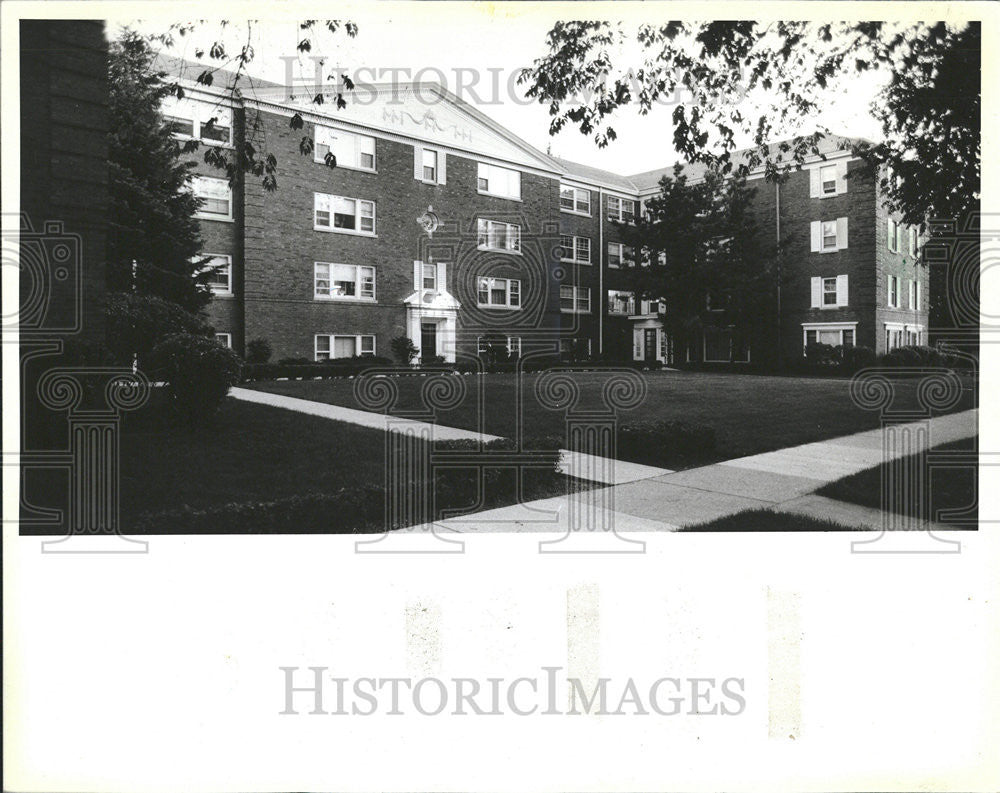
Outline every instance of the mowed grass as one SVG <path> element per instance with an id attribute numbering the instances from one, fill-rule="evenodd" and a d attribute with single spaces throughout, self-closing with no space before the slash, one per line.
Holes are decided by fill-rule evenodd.
<path id="1" fill-rule="evenodd" d="M 683 527 L 677 530 L 683 532 L 809 532 L 854 531 L 867 530 L 863 527 L 855 528 L 835 522 L 795 513 L 780 512 L 763 508 L 746 510 L 718 518 L 708 522 Z"/>
<path id="2" fill-rule="evenodd" d="M 942 510 L 964 512 L 969 505 L 973 504 L 977 493 L 978 467 L 931 467 L 928 486 L 928 518 L 947 524 L 951 521 L 937 517 Z M 883 472 L 891 479 L 902 466 L 912 464 L 917 460 L 915 455 L 903 461 L 896 461 L 874 467 L 825 485 L 816 491 L 820 495 L 876 509 L 882 509 L 882 482 Z M 977 437 L 933 447 L 931 453 L 951 453 L 973 451 L 979 447 Z M 957 528 L 976 528 L 977 514 L 975 510 L 970 514 L 964 515 L 960 521 L 952 521 Z M 892 511 L 907 513 L 913 504 L 904 498 Z"/>
<path id="3" fill-rule="evenodd" d="M 647 397 L 637 408 L 618 412 L 621 423 L 661 420 L 674 420 L 710 425 L 716 431 L 716 450 L 698 463 L 730 459 L 876 428 L 880 425 L 878 412 L 860 408 L 851 401 L 849 380 L 686 372 L 646 373 Z M 513 438 L 519 425 L 525 436 L 558 435 L 565 432 L 566 411 L 546 409 L 534 394 L 538 374 L 525 374 L 520 384 L 514 374 L 493 374 L 480 377 L 448 374 L 394 378 L 400 396 L 390 411 L 397 415 L 412 415 L 423 407 L 422 391 L 431 377 L 461 377 L 467 393 L 458 406 L 436 412 L 436 423 Z M 259 390 L 358 409 L 367 409 L 354 396 L 355 379 L 258 382 L 247 386 Z M 579 410 L 601 408 L 606 373 L 585 372 L 572 375 L 580 389 Z M 918 405 L 916 380 L 897 379 L 894 409 L 914 408 Z M 956 411 L 973 407 L 973 390 L 968 382 Z"/>

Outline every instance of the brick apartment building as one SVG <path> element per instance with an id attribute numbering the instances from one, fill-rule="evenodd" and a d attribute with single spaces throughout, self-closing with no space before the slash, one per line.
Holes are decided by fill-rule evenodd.
<path id="1" fill-rule="evenodd" d="M 194 189 L 207 200 L 200 214 L 206 254 L 222 265 L 208 313 L 222 340 L 242 352 L 250 339 L 267 338 L 276 358 L 297 357 L 320 360 L 369 354 L 391 357 L 390 340 L 407 335 L 423 357 L 472 358 L 482 354 L 596 356 L 626 360 L 764 362 L 801 356 L 808 342 L 864 346 L 879 352 L 905 344 L 926 342 L 928 291 L 926 268 L 915 266 L 917 232 L 901 228 L 885 211 L 875 183 L 841 139 L 824 138 L 821 152 L 779 187 L 752 173 L 759 227 L 791 242 L 792 269 L 783 281 L 775 336 L 741 341 L 726 327 L 709 327 L 700 338 L 675 343 L 665 332 L 659 303 L 633 298 L 622 263 L 631 257 L 613 220 L 627 222 L 657 190 L 667 167 L 626 177 L 546 155 L 437 85 L 358 86 L 345 109 L 290 100 L 282 85 L 244 81 L 240 106 L 226 106 L 223 92 L 181 78 L 186 97 L 164 103 L 178 136 L 229 147 L 246 135 L 278 157 L 278 191 L 269 194 L 253 176 L 230 184 L 209 166 L 199 163 Z M 305 126 L 291 130 L 289 119 L 298 112 Z M 325 165 L 327 152 L 337 156 L 337 168 Z"/>

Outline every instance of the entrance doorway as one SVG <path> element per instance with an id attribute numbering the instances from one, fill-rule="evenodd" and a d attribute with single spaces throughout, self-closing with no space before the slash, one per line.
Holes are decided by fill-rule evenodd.
<path id="1" fill-rule="evenodd" d="M 437 347 L 437 322 L 421 322 L 421 356 L 424 361 L 429 360 L 438 354 Z"/>
<path id="2" fill-rule="evenodd" d="M 648 363 L 657 360 L 657 329 L 653 328 L 644 329 L 644 360 Z"/>

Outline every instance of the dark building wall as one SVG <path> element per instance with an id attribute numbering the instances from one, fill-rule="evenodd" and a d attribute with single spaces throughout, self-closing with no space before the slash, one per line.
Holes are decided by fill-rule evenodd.
<path id="1" fill-rule="evenodd" d="M 21 303 L 28 308 L 40 297 L 48 310 L 22 312 L 22 332 L 52 330 L 64 338 L 96 343 L 104 340 L 104 321 L 108 191 L 108 100 L 107 69 L 108 49 L 103 22 L 94 20 L 21 20 L 20 29 L 21 210 L 32 230 L 22 230 Z M 69 240 L 72 253 L 63 259 L 62 234 L 79 235 L 79 243 Z M 42 255 L 33 258 L 29 250 L 35 245 Z"/>

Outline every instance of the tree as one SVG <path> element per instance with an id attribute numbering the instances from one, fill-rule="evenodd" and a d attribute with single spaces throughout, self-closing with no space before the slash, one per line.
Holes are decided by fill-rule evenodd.
<path id="1" fill-rule="evenodd" d="M 202 269 L 199 221 L 194 216 L 201 202 L 191 191 L 189 183 L 191 164 L 181 161 L 179 148 L 159 111 L 160 101 L 169 91 L 152 67 L 153 53 L 144 39 L 133 31 L 127 31 L 110 46 L 109 71 L 109 104 L 112 126 L 109 136 L 110 207 L 107 275 L 109 291 L 161 298 L 194 313 L 205 307 L 212 295 L 207 285 L 210 274 Z"/>
<path id="2" fill-rule="evenodd" d="M 732 328 L 745 340 L 774 330 L 780 253 L 761 239 L 752 209 L 753 189 L 740 177 L 727 178 L 710 169 L 697 184 L 691 184 L 679 164 L 672 175 L 662 178 L 660 194 L 647 200 L 645 216 L 636 217 L 634 225 L 618 224 L 623 241 L 637 252 L 634 261 L 626 264 L 637 297 L 665 302 L 664 329 L 678 341 L 698 336 L 705 327 Z"/>
<path id="3" fill-rule="evenodd" d="M 792 22 L 763 24 L 752 21 L 640 25 L 634 38 L 646 55 L 635 70 L 613 63 L 609 52 L 630 37 L 617 25 L 602 21 L 558 22 L 548 33 L 549 53 L 521 75 L 529 96 L 549 105 L 552 135 L 572 123 L 603 147 L 618 136 L 608 120 L 618 108 L 634 102 L 644 114 L 660 101 L 678 101 L 672 115 L 674 149 L 685 159 L 715 166 L 724 174 L 764 167 L 766 178 L 776 179 L 817 151 L 818 129 L 800 135 L 834 91 L 848 85 L 857 75 L 871 71 L 889 72 L 890 78 L 871 109 L 881 124 L 885 140 L 875 145 L 860 142 L 856 153 L 878 170 L 889 208 L 901 213 L 905 223 L 918 225 L 930 218 L 964 218 L 979 207 L 981 23 L 924 22 L 911 24 L 874 22 L 827 24 Z M 741 137 L 753 140 L 753 150 L 738 162 L 732 156 Z M 768 146 L 774 139 L 792 137 L 781 146 Z M 692 99 L 684 105 L 678 102 L 686 92 Z"/>

